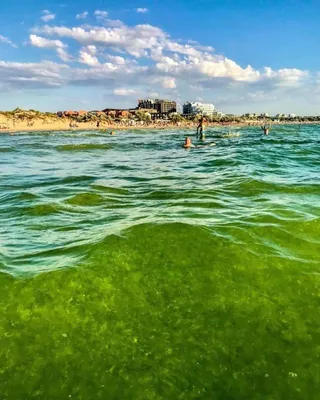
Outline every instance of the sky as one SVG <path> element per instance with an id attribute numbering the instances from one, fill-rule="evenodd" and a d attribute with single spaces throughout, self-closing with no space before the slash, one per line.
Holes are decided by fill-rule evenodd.
<path id="1" fill-rule="evenodd" d="M 124 108 L 136 106 L 138 98 L 166 98 L 175 100 L 181 105 L 187 101 L 199 101 L 214 104 L 222 112 L 239 114 L 256 112 L 281 113 L 294 113 L 300 115 L 319 115 L 320 85 L 320 31 L 317 26 L 320 13 L 320 0 L 314 0 L 148 0 L 131 1 L 99 0 L 21 0 L 18 2 L 0 2 L 0 110 L 10 110 L 16 107 L 46 111 L 55 111 L 71 109 L 99 110 L 114 107 Z"/>

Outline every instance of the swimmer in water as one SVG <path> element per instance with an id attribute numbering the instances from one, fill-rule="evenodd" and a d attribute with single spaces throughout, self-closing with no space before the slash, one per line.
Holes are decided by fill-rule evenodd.
<path id="1" fill-rule="evenodd" d="M 186 137 L 185 140 L 185 142 L 183 146 L 185 148 L 189 148 L 194 147 L 194 146 L 191 141 L 190 137 Z"/>
<path id="2" fill-rule="evenodd" d="M 206 144 L 200 145 L 196 145 L 196 146 L 192 144 L 191 139 L 188 137 L 185 138 L 185 142 L 183 146 L 183 147 L 187 149 L 192 148 L 196 148 L 211 147 L 217 145 L 214 142 Z"/>
<path id="3" fill-rule="evenodd" d="M 109 135 L 114 135 L 116 133 L 113 131 L 109 133 L 111 134 Z"/>
<path id="4" fill-rule="evenodd" d="M 264 132 L 265 135 L 268 135 L 270 127 L 270 125 L 266 125 L 266 124 L 262 126 L 261 127 L 261 128 Z"/>

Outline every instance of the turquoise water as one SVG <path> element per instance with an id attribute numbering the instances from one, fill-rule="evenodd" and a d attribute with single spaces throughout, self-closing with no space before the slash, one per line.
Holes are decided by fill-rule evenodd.
<path id="1" fill-rule="evenodd" d="M 275 126 L 268 137 L 262 136 L 260 128 L 241 128 L 226 136 L 228 128 L 207 129 L 207 142 L 215 141 L 217 146 L 185 150 L 181 146 L 187 131 L 135 131 L 119 132 L 114 136 L 90 132 L 19 133 L 0 137 L 0 399 L 250 399 L 318 399 L 320 390 L 320 291 L 320 127 L 313 125 Z"/>

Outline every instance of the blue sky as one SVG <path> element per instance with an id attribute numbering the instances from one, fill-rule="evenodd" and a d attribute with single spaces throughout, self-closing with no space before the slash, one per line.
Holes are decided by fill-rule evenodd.
<path id="1" fill-rule="evenodd" d="M 166 0 L 142 1 L 78 1 L 62 0 L 56 1 L 20 0 L 18 7 L 16 2 L 0 2 L 0 109 L 11 109 L 17 107 L 56 111 L 62 109 L 101 109 L 107 107 L 134 107 L 139 97 L 164 97 L 176 100 L 181 104 L 188 100 L 213 102 L 221 111 L 238 113 L 253 112 L 319 114 L 317 105 L 320 98 L 319 73 L 320 69 L 318 17 L 320 13 L 320 1 L 278 0 L 226 0 L 170 1 Z"/>

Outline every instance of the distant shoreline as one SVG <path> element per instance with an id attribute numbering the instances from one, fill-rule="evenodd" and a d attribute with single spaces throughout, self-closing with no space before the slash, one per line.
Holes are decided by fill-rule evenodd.
<path id="1" fill-rule="evenodd" d="M 90 123 L 77 123 L 75 128 L 70 128 L 65 122 L 62 126 L 61 121 L 57 121 L 57 123 L 53 122 L 45 123 L 38 123 L 31 126 L 27 126 L 22 123 L 17 123 L 15 127 L 11 127 L 7 129 L 0 129 L 0 133 L 7 134 L 21 132 L 44 132 L 57 131 L 70 132 L 83 131 L 83 130 L 109 133 L 114 130 L 149 130 L 153 129 L 162 130 L 175 129 L 196 130 L 198 124 L 194 122 L 172 123 L 153 123 L 145 124 L 125 125 L 121 123 L 102 123 L 99 128 Z M 250 121 L 247 122 L 230 122 L 226 123 L 219 122 L 211 123 L 207 123 L 205 128 L 219 128 L 224 127 L 228 128 L 253 127 L 260 127 L 264 122 Z M 288 125 L 319 125 L 320 121 L 299 122 L 297 121 L 288 122 L 290 121 L 279 122 L 269 123 L 273 126 Z"/>

